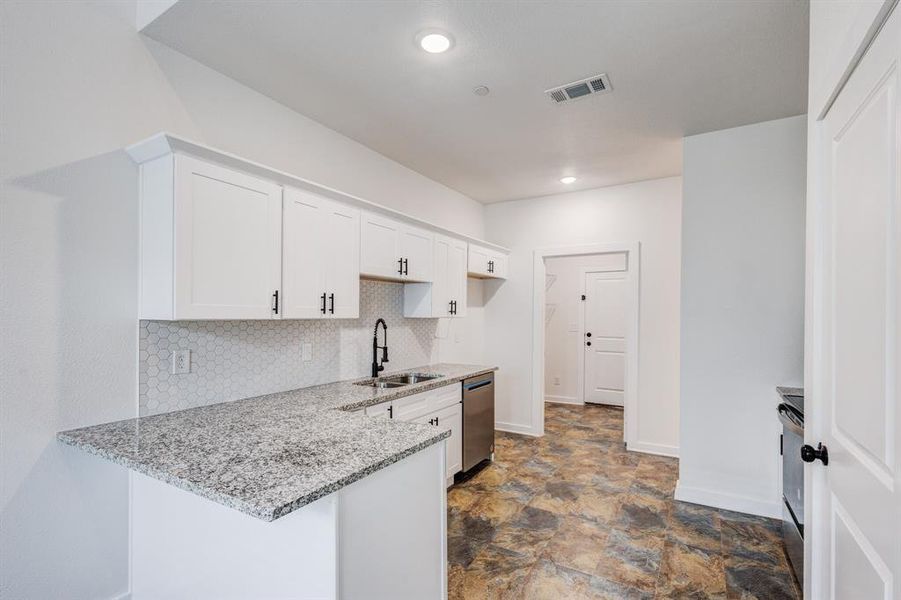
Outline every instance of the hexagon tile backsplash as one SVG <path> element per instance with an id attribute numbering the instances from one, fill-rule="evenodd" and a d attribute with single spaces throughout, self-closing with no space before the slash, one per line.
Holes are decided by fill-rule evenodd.
<path id="1" fill-rule="evenodd" d="M 389 364 L 385 366 L 392 371 L 437 362 L 437 319 L 404 319 L 403 314 L 403 284 L 362 280 L 360 284 L 361 305 L 359 319 L 239 321 L 140 322 L 139 357 L 139 409 L 142 416 L 155 414 L 369 375 L 373 329 L 376 318 L 383 317 L 388 324 Z M 171 353 L 178 350 L 191 350 L 191 373 L 175 375 L 171 371 Z M 302 345 L 312 343 L 312 360 L 302 362 Z"/>

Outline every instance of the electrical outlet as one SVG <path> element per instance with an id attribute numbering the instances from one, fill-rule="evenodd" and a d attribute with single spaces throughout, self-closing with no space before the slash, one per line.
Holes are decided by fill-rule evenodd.
<path id="1" fill-rule="evenodd" d="M 302 361 L 307 362 L 312 360 L 312 343 L 302 343 Z"/>
<path id="2" fill-rule="evenodd" d="M 172 374 L 186 374 L 191 372 L 191 350 L 177 350 L 172 352 L 171 357 L 171 370 Z"/>

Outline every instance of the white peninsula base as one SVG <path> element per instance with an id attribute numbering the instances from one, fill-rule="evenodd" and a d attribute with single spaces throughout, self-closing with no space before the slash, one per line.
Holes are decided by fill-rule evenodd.
<path id="1" fill-rule="evenodd" d="M 138 473 L 132 473 L 131 548 L 131 600 L 184 599 L 363 600 L 446 599 L 446 537 L 445 444 L 439 442 L 275 521 L 266 522 Z"/>

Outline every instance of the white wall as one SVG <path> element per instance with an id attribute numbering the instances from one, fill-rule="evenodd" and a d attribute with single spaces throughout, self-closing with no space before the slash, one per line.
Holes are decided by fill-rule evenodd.
<path id="1" fill-rule="evenodd" d="M 610 254 L 552 257 L 545 260 L 547 276 L 553 279 L 546 291 L 545 358 L 545 397 L 547 401 L 582 404 L 582 382 L 579 377 L 579 365 L 584 359 L 584 343 L 580 320 L 584 307 L 581 296 L 584 285 L 583 269 L 592 268 L 599 270 L 620 270 L 627 261 L 625 253 L 610 253 Z"/>
<path id="2" fill-rule="evenodd" d="M 533 253 L 536 248 L 569 246 L 588 243 L 641 242 L 638 413 L 638 442 L 661 451 L 676 452 L 678 447 L 680 225 L 681 211 L 681 178 L 675 177 L 551 196 L 486 205 L 486 233 L 491 240 L 511 248 L 509 279 L 505 283 L 485 282 L 486 324 L 485 353 L 500 365 L 496 388 L 496 418 L 500 427 L 532 434 L 540 424 L 533 422 L 532 399 L 532 285 Z"/>
<path id="3" fill-rule="evenodd" d="M 772 516 L 780 516 L 779 441 L 775 386 L 802 383 L 804 275 L 804 230 L 806 167 L 806 116 L 794 117 L 685 138 L 682 230 L 681 389 L 681 453 L 678 498 L 736 510 Z"/>
<path id="4" fill-rule="evenodd" d="M 63 429 L 133 416 L 136 411 L 137 283 L 137 170 L 120 148 L 163 129 L 192 138 L 476 236 L 483 235 L 482 206 L 178 54 L 140 37 L 133 30 L 133 2 L 32 2 L 12 0 L 0 3 L 0 48 L 2 204 L 0 210 L 0 267 L 2 274 L 0 437 L 2 444 L 2 516 L 0 520 L 0 598 L 108 598 L 127 590 L 127 480 L 124 470 L 55 443 L 53 434 Z"/>

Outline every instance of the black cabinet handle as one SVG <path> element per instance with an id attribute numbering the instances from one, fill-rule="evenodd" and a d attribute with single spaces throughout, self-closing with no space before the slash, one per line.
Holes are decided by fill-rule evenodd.
<path id="1" fill-rule="evenodd" d="M 329 310 L 330 314 L 334 314 L 334 301 L 335 297 L 333 293 L 329 295 L 330 306 Z"/>
<path id="2" fill-rule="evenodd" d="M 399 275 L 403 275 L 404 273 L 404 261 L 403 257 L 398 259 L 399 267 L 398 271 Z"/>
<path id="3" fill-rule="evenodd" d="M 404 269 L 404 275 L 408 275 L 408 259 L 406 258 L 403 259 Z"/>
<path id="4" fill-rule="evenodd" d="M 810 463 L 817 459 L 821 460 L 824 466 L 828 465 L 828 448 L 821 443 L 819 443 L 816 449 L 809 445 L 803 445 L 801 449 L 801 457 L 804 462 Z"/>
<path id="5" fill-rule="evenodd" d="M 393 405 L 389 405 L 387 410 L 388 412 L 388 416 L 393 419 Z"/>
<path id="6" fill-rule="evenodd" d="M 435 419 L 435 425 L 438 426 L 439 424 L 439 417 L 436 416 Z"/>
<path id="7" fill-rule="evenodd" d="M 322 314 L 326 314 L 326 295 L 324 292 L 321 296 L 321 312 Z"/>
<path id="8" fill-rule="evenodd" d="M 454 303 L 455 302 L 451 301 L 449 303 L 449 314 L 454 314 Z"/>
<path id="9" fill-rule="evenodd" d="M 489 273 L 493 273 L 494 271 L 494 261 L 488 261 L 488 271 Z"/>
<path id="10" fill-rule="evenodd" d="M 274 314 L 279 314 L 279 292 L 280 291 L 276 290 L 273 295 L 274 301 L 274 305 L 272 311 L 273 309 Z"/>

